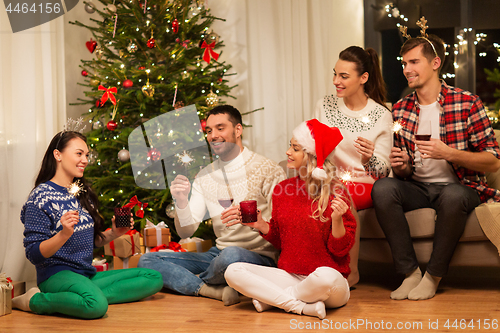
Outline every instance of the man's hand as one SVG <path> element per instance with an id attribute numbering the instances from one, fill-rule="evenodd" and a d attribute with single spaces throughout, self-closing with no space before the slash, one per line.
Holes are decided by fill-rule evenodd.
<path id="1" fill-rule="evenodd" d="M 229 227 L 236 224 L 241 223 L 242 219 L 241 218 L 241 214 L 239 206 L 230 206 L 230 207 L 224 210 L 221 214 L 221 220 L 223 224 L 227 227 Z"/>
<path id="2" fill-rule="evenodd" d="M 448 161 L 452 153 L 453 148 L 451 148 L 444 143 L 438 139 L 430 139 L 430 141 L 426 141 L 416 140 L 415 143 L 417 146 L 422 158 L 425 159 L 431 158 L 434 159 L 442 159 Z"/>
<path id="3" fill-rule="evenodd" d="M 389 156 L 390 162 L 394 172 L 398 175 L 404 177 L 408 176 L 411 172 L 411 167 L 409 164 L 409 157 L 407 153 L 400 148 L 396 147 L 392 147 L 391 152 Z"/>
<path id="4" fill-rule="evenodd" d="M 179 208 L 183 209 L 187 206 L 188 202 L 188 196 L 190 191 L 191 185 L 187 177 L 182 175 L 178 175 L 171 184 L 170 189 L 173 198 L 176 200 L 176 204 Z"/>

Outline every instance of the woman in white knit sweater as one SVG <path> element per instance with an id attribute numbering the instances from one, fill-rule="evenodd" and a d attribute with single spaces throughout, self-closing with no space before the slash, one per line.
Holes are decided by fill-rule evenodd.
<path id="1" fill-rule="evenodd" d="M 333 162 L 338 167 L 337 176 L 344 181 L 353 200 L 355 208 L 359 210 L 372 207 L 371 190 L 375 180 L 389 175 L 391 169 L 389 161 L 389 156 L 392 145 L 393 136 L 391 128 L 393 120 L 390 110 L 385 106 L 386 92 L 385 85 L 381 72 L 377 53 L 371 47 L 365 50 L 357 46 L 351 46 L 341 52 L 334 69 L 333 83 L 336 88 L 336 95 L 329 95 L 318 101 L 315 112 L 315 117 L 320 121 L 330 126 L 339 128 L 344 138 L 333 153 Z M 348 280 L 352 286 L 360 279 L 357 268 L 357 254 L 360 248 L 358 240 L 351 251 L 351 275 Z M 359 240 L 359 228 L 356 239 Z"/>

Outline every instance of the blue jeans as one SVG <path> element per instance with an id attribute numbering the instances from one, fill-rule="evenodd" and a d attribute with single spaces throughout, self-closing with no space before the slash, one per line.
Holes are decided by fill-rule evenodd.
<path id="1" fill-rule="evenodd" d="M 199 291 L 203 284 L 216 285 L 226 285 L 224 274 L 229 265 L 236 262 L 243 262 L 266 266 L 276 267 L 273 259 L 268 257 L 240 247 L 233 246 L 220 250 L 216 247 L 212 247 L 209 251 L 201 253 L 193 252 L 161 252 L 147 253 L 142 255 L 137 267 L 149 268 L 158 271 L 162 274 L 164 287 L 175 291 L 185 295 L 197 296 Z"/>
<path id="2" fill-rule="evenodd" d="M 387 177 L 377 180 L 374 185 L 371 193 L 378 222 L 383 230 L 390 246 L 397 273 L 406 274 L 418 268 L 418 264 L 408 224 L 404 213 L 410 211 L 421 208 L 433 208 L 437 215 L 435 226 L 432 254 L 426 268 L 427 272 L 434 276 L 442 277 L 446 274 L 451 260 L 459 240 L 464 231 L 466 221 L 470 213 L 481 203 L 477 191 L 467 186 L 460 184 L 452 184 L 444 185 L 423 183 L 411 180 L 407 181 Z"/>

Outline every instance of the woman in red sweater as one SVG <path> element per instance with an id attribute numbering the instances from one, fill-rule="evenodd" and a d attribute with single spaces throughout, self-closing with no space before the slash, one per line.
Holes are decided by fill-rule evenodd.
<path id="1" fill-rule="evenodd" d="M 350 272 L 349 263 L 349 252 L 355 240 L 356 222 L 350 210 L 351 200 L 344 186 L 335 175 L 335 167 L 327 157 L 343 138 L 338 128 L 331 128 L 315 119 L 301 123 L 294 131 L 290 147 L 286 153 L 288 157 L 287 168 L 298 169 L 298 176 L 279 183 L 274 189 L 272 217 L 270 222 L 263 221 L 259 211 L 257 222 L 244 224 L 259 230 L 264 238 L 281 251 L 277 268 L 267 267 L 246 263 L 235 263 L 230 265 L 224 274 L 228 285 L 246 296 L 253 298 L 253 303 L 257 311 L 261 312 L 273 306 L 281 308 L 288 312 L 313 316 L 323 319 L 326 315 L 326 308 L 335 308 L 345 305 L 350 295 L 347 279 Z M 242 223 L 239 215 L 222 215 L 223 222 L 234 220 L 226 224 Z"/>

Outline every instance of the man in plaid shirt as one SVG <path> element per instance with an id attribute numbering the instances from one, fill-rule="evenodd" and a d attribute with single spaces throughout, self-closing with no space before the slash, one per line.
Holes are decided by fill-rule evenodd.
<path id="1" fill-rule="evenodd" d="M 445 56 L 444 43 L 438 36 L 424 36 L 408 39 L 401 49 L 403 71 L 409 86 L 416 91 L 393 105 L 393 118 L 404 126 L 395 136 L 396 140 L 389 156 L 395 177 L 377 180 L 371 192 L 377 217 L 391 248 L 396 270 L 406 276 L 400 287 L 391 293 L 391 298 L 419 300 L 433 298 L 441 279 L 446 273 L 457 244 L 464 230 L 467 217 L 481 202 L 500 201 L 500 191 L 487 187 L 484 172 L 496 172 L 500 166 L 500 151 L 491 125 L 479 97 L 460 89 L 448 86 L 438 78 Z M 435 209 L 437 214 L 432 255 L 422 278 L 404 212 L 427 207 Z M 429 141 L 415 139 L 420 134 L 432 134 Z M 421 133 L 427 123 L 431 129 L 427 133 Z"/>

